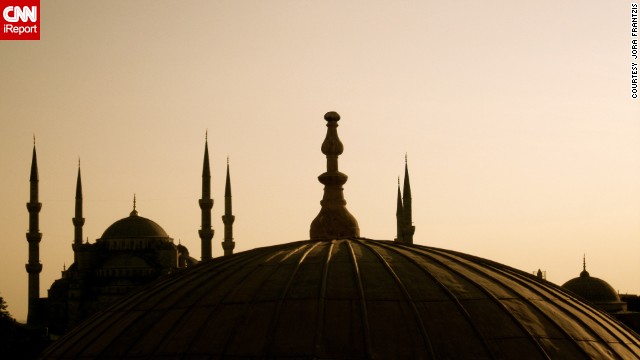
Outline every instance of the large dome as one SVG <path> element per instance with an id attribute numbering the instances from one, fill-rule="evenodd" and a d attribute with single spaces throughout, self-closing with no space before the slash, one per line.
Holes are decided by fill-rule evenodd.
<path id="1" fill-rule="evenodd" d="M 117 221 L 107 228 L 103 234 L 101 239 L 128 238 L 168 238 L 169 236 L 161 226 L 149 219 L 137 215 L 139 214 L 134 209 L 129 217 L 124 218 Z"/>
<path id="2" fill-rule="evenodd" d="M 303 241 L 256 249 L 203 263 L 167 278 L 133 295 L 83 324 L 52 345 L 44 355 L 45 359 L 126 358 L 200 359 L 205 358 L 353 358 L 528 359 L 640 358 L 640 339 L 606 314 L 587 305 L 556 285 L 504 265 L 462 253 L 429 247 L 363 239 L 344 239 L 329 241 Z"/>

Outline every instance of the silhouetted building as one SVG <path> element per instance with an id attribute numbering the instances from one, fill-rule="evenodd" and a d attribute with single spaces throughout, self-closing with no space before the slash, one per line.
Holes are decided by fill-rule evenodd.
<path id="1" fill-rule="evenodd" d="M 400 179 L 398 178 L 397 206 L 396 213 L 397 235 L 395 241 L 408 244 L 413 244 L 413 238 L 415 231 L 415 226 L 413 226 L 412 213 L 412 203 L 410 183 L 409 177 L 407 156 L 405 154 L 405 169 L 403 193 L 401 195 L 400 184 Z"/>
<path id="2" fill-rule="evenodd" d="M 616 291 L 605 281 L 596 277 L 592 277 L 586 269 L 586 259 L 583 259 L 583 269 L 579 277 L 571 279 L 561 286 L 579 296 L 601 310 L 611 313 L 623 312 L 627 310 L 626 303 L 622 301 Z"/>
<path id="3" fill-rule="evenodd" d="M 608 313 L 638 333 L 640 333 L 640 301 L 637 295 L 619 295 L 617 291 L 604 280 L 590 276 L 586 269 L 586 260 L 583 258 L 583 270 L 578 277 L 570 280 L 563 284 L 563 287 L 595 307 Z"/>
<path id="4" fill-rule="evenodd" d="M 30 182 L 30 201 L 27 205 L 29 213 L 29 231 L 27 235 L 29 246 L 29 262 L 26 268 L 29 275 L 29 309 L 27 326 L 34 328 L 47 327 L 51 335 L 62 334 L 93 314 L 104 309 L 125 295 L 179 269 L 194 266 L 198 261 L 189 255 L 189 251 L 184 245 L 176 244 L 160 225 L 137 214 L 135 195 L 132 211 L 129 216 L 115 222 L 105 230 L 102 236 L 93 243 L 83 242 L 83 199 L 80 163 L 77 176 L 74 224 L 74 240 L 72 246 L 75 262 L 62 271 L 62 276 L 51 285 L 47 298 L 39 298 L 39 274 L 42 268 L 38 256 L 38 246 L 42 236 L 38 227 L 41 204 L 38 200 L 38 173 L 35 147 L 34 143 Z M 205 142 L 201 207 L 202 213 L 200 236 L 202 240 L 202 259 L 211 258 L 211 241 L 213 234 L 211 227 L 211 210 L 213 203 L 211 197 L 208 146 Z M 226 255 L 233 252 L 231 200 L 229 168 L 227 163 L 227 172 L 225 200 L 225 241 L 223 245 Z"/>
<path id="5" fill-rule="evenodd" d="M 362 238 L 356 219 L 347 211 L 342 188 L 348 177 L 338 171 L 338 156 L 344 150 L 336 132 L 339 115 L 332 112 L 325 114 L 328 130 L 321 149 L 327 157 L 327 171 L 318 178 L 325 186 L 320 212 L 310 226 L 310 240 L 260 248 L 207 261 L 168 277 L 114 305 L 54 344 L 42 356 L 46 359 L 80 358 L 84 359 L 157 358 L 168 359 L 235 358 L 358 359 L 362 358 L 451 359 L 564 359 L 607 358 L 635 359 L 640 357 L 640 338 L 606 314 L 577 299 L 562 288 L 529 274 L 492 261 L 452 251 L 394 241 L 379 241 Z"/>

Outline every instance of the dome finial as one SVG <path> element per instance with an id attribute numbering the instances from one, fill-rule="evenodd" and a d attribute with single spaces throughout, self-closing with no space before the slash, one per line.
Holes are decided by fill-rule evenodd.
<path id="1" fill-rule="evenodd" d="M 138 213 L 136 209 L 136 195 L 134 192 L 133 203 L 133 209 L 131 213 L 130 212 L 130 216 L 138 216 Z"/>
<path id="2" fill-rule="evenodd" d="M 583 270 L 580 274 L 580 277 L 586 277 L 590 276 L 590 275 L 586 269 L 586 254 L 583 254 Z"/>
<path id="3" fill-rule="evenodd" d="M 347 210 L 342 187 L 347 182 L 348 176 L 338 171 L 338 157 L 343 151 L 343 145 L 338 136 L 337 129 L 340 116 L 338 113 L 332 111 L 326 113 L 324 118 L 327 122 L 327 133 L 321 147 L 322 153 L 326 155 L 327 163 L 327 171 L 319 176 L 318 180 L 325 186 L 320 212 L 312 222 L 310 228 L 310 238 L 313 240 L 329 240 L 345 238 L 355 238 L 360 236 L 359 227 L 357 221 L 351 213 Z"/>

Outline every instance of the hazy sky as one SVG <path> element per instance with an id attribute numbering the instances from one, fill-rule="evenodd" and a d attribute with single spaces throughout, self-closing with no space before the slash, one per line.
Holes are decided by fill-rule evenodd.
<path id="1" fill-rule="evenodd" d="M 41 1 L 41 41 L 0 42 L 0 166 L 2 177 L 0 216 L 1 244 L 5 255 L 0 263 L 0 291 L 15 318 L 26 319 L 28 199 L 32 136 L 36 133 L 41 193 L 41 297 L 72 261 L 74 196 L 78 157 L 82 158 L 85 234 L 93 243 L 111 223 L 130 214 L 134 192 L 140 215 L 154 220 L 199 259 L 200 186 L 205 132 L 208 128 L 213 181 L 214 256 L 221 256 L 225 158 L 230 155 L 234 206 L 236 251 L 309 238 L 309 225 L 318 212 L 323 189 L 316 177 L 326 170 L 320 146 L 325 134 L 324 112 L 336 110 L 342 117 L 338 131 L 345 146 L 339 168 L 350 177 L 344 188 L 350 212 L 358 219 L 362 236 L 377 239 L 394 239 L 397 176 L 402 174 L 405 151 L 409 156 L 416 243 L 461 251 L 495 260 L 526 271 L 546 270 L 548 280 L 560 284 L 580 274 L 584 252 L 591 275 L 605 279 L 619 292 L 640 293 L 640 100 L 631 99 L 630 2 L 626 1 L 314 1 Z"/>

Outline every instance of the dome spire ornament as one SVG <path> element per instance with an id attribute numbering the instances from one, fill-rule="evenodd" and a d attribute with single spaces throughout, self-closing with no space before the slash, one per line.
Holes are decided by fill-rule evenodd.
<path id="1" fill-rule="evenodd" d="M 310 228 L 310 240 L 327 240 L 351 238 L 356 238 L 360 236 L 360 231 L 356 218 L 346 209 L 346 201 L 343 194 L 343 186 L 348 179 L 347 175 L 338 171 L 338 156 L 342 153 L 344 149 L 337 132 L 338 122 L 341 119 L 338 113 L 332 111 L 325 114 L 324 118 L 327 122 L 327 133 L 321 147 L 322 153 L 326 155 L 327 163 L 327 171 L 319 176 L 318 180 L 325 186 L 323 198 L 320 203 L 322 208 L 319 213 L 312 222 Z"/>
<path id="2" fill-rule="evenodd" d="M 589 277 L 590 275 L 588 271 L 586 269 L 586 254 L 583 254 L 583 270 L 580 274 L 581 277 Z"/>
<path id="3" fill-rule="evenodd" d="M 138 211 L 136 209 L 136 195 L 134 192 L 133 203 L 133 209 L 131 213 L 130 212 L 130 216 L 138 216 Z"/>

